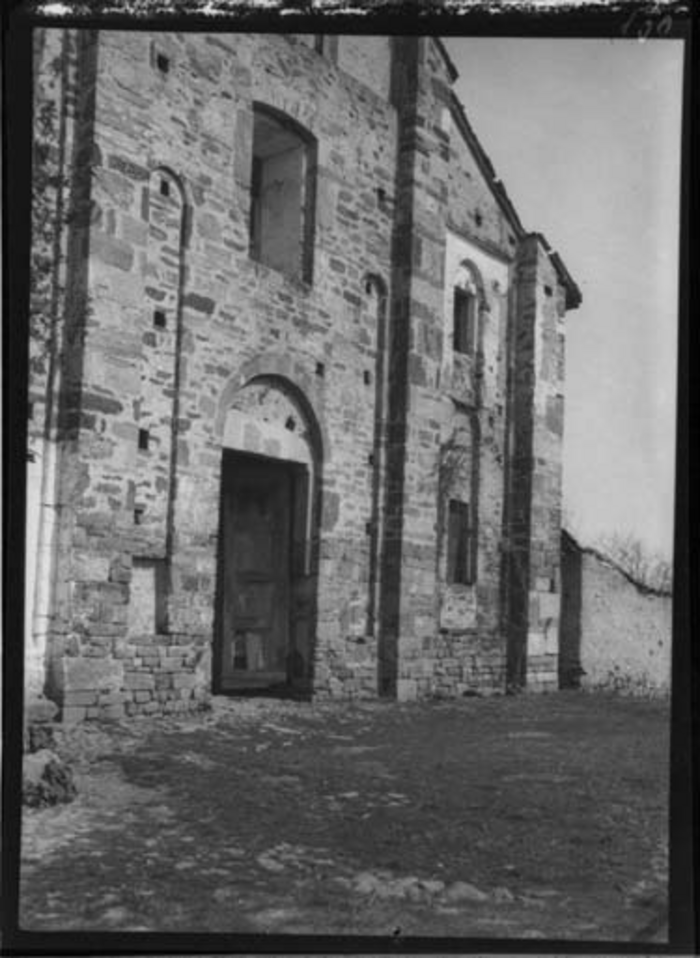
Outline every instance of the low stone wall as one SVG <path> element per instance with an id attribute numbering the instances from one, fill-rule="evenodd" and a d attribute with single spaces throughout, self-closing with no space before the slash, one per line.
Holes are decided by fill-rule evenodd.
<path id="1" fill-rule="evenodd" d="M 87 658 L 66 656 L 58 663 L 55 677 L 62 700 L 62 721 L 69 723 L 88 719 L 112 720 L 139 714 L 147 715 L 198 710 L 207 702 L 210 694 L 210 653 L 206 637 L 149 635 L 142 635 L 127 641 L 120 639 L 113 656 Z M 181 644 L 172 644 L 179 639 Z"/>
<path id="2" fill-rule="evenodd" d="M 506 685 L 506 665 L 505 646 L 502 636 L 496 632 L 487 634 L 481 631 L 472 630 L 468 631 L 445 631 L 423 638 L 421 648 L 402 652 L 398 682 L 398 699 L 403 700 L 430 697 L 452 697 L 473 694 L 485 695 L 504 692 Z"/>
<path id="3" fill-rule="evenodd" d="M 613 563 L 593 550 L 583 548 L 570 537 L 566 535 L 562 552 L 562 572 L 563 592 L 560 640 L 560 686 L 618 690 L 641 694 L 668 694 L 671 682 L 672 602 L 671 595 L 649 589 L 635 582 Z"/>
<path id="4" fill-rule="evenodd" d="M 362 635 L 354 636 L 344 636 L 336 645 L 317 653 L 312 687 L 308 690 L 317 698 L 326 698 L 367 699 L 376 698 L 378 681 L 377 644 L 376 637 Z"/>

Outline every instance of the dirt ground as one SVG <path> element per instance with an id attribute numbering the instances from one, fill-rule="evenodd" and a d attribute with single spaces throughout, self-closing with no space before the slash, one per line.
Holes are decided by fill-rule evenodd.
<path id="1" fill-rule="evenodd" d="M 270 932 L 288 934 L 372 934 L 604 940 L 663 940 L 665 933 L 669 710 L 666 702 L 579 693 L 418 703 L 298 703 L 261 699 L 215 699 L 212 710 L 197 716 L 77 727 L 65 733 L 59 749 L 73 764 L 80 795 L 69 806 L 24 810 L 20 925 L 27 930 Z"/>

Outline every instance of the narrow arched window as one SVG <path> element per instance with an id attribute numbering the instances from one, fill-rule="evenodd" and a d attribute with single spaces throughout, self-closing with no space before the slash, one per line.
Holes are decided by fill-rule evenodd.
<path id="1" fill-rule="evenodd" d="M 478 350 L 479 328 L 479 294 L 477 285 L 469 270 L 462 268 L 453 290 L 452 333 L 453 352 L 474 357 Z"/>
<path id="2" fill-rule="evenodd" d="M 476 550 L 475 525 L 473 514 L 473 503 L 452 499 L 449 503 L 448 513 L 447 570 L 447 582 L 453 584 L 473 584 L 476 578 L 475 569 Z"/>
<path id="3" fill-rule="evenodd" d="M 457 411 L 453 414 L 451 438 L 443 445 L 441 465 L 441 485 L 444 538 L 444 580 L 450 585 L 473 585 L 477 580 L 478 551 L 479 451 L 478 426 L 474 416 L 462 411 Z"/>
<path id="4" fill-rule="evenodd" d="M 316 142 L 314 137 L 290 118 L 268 107 L 256 104 L 254 108 L 250 222 L 250 256 L 257 261 L 310 284 L 313 272 L 314 210 L 316 168 Z"/>
<path id="5" fill-rule="evenodd" d="M 477 346 L 477 300 L 475 295 L 471 290 L 458 287 L 454 288 L 453 312 L 453 352 L 469 355 L 475 355 Z"/>

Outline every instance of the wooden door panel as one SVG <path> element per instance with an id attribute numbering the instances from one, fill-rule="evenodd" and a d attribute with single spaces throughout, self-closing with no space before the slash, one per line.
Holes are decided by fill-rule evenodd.
<path id="1" fill-rule="evenodd" d="M 222 619 L 222 679 L 224 685 L 238 686 L 274 684 L 286 681 L 286 663 L 289 637 L 291 480 L 288 471 L 280 464 L 250 463 L 238 458 L 230 462 L 229 474 L 224 476 L 223 518 Z"/>

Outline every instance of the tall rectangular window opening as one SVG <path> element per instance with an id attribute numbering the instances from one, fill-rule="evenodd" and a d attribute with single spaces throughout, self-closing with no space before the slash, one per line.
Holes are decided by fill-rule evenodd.
<path id="1" fill-rule="evenodd" d="M 251 203 L 250 226 L 250 256 L 256 260 L 261 260 L 261 221 L 262 205 L 261 194 L 262 172 L 262 162 L 259 157 L 253 156 L 251 179 Z"/>
<path id="2" fill-rule="evenodd" d="M 474 530 L 472 521 L 470 504 L 457 500 L 450 500 L 448 506 L 447 553 L 447 582 L 453 584 L 471 585 L 475 580 Z"/>
<path id="3" fill-rule="evenodd" d="M 459 287 L 455 287 L 453 305 L 453 349 L 455 353 L 474 355 L 476 351 L 476 299 L 473 293 Z"/>
<path id="4" fill-rule="evenodd" d="M 251 175 L 250 258 L 310 284 L 313 271 L 314 205 L 316 167 L 315 139 L 291 119 L 268 108 L 255 105 L 254 111 L 253 151 Z"/>

